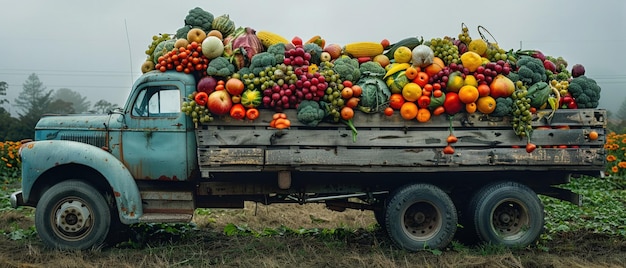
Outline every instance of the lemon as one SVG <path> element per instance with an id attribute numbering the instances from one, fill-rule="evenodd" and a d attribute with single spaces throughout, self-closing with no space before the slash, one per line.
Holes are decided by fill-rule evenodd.
<path id="1" fill-rule="evenodd" d="M 464 82 L 464 85 L 470 85 L 476 87 L 478 86 L 478 83 L 476 78 L 472 75 L 466 75 Z"/>
<path id="2" fill-rule="evenodd" d="M 407 101 L 412 102 L 417 100 L 422 94 L 422 88 L 417 84 L 413 82 L 412 82 L 405 84 L 402 90 L 402 95 Z"/>
<path id="3" fill-rule="evenodd" d="M 485 55 L 487 48 L 487 43 L 482 39 L 473 39 L 468 46 L 468 50 L 476 53 L 480 55 Z"/>
<path id="4" fill-rule="evenodd" d="M 464 67 L 468 68 L 469 72 L 474 72 L 478 67 L 482 65 L 482 58 L 478 53 L 470 51 L 466 51 L 468 52 L 463 53 L 460 58 L 462 63 Z"/>
<path id="5" fill-rule="evenodd" d="M 408 63 L 411 61 L 412 57 L 412 50 L 406 46 L 402 46 L 400 47 L 394 51 L 393 56 L 396 63 Z"/>

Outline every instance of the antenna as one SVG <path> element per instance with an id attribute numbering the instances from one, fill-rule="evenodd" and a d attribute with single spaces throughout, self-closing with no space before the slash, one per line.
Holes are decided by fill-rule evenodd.
<path id="1" fill-rule="evenodd" d="M 130 73 L 131 85 L 132 85 L 134 81 L 133 80 L 133 71 L 132 60 L 131 47 L 128 32 L 126 19 L 124 19 L 126 35 L 129 52 L 130 69 Z"/>

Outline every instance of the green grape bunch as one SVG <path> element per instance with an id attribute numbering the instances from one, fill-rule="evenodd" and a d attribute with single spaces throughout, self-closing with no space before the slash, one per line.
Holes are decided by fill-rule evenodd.
<path id="1" fill-rule="evenodd" d="M 339 79 L 339 74 L 335 73 L 333 69 L 334 64 L 328 61 L 325 61 L 320 63 L 320 72 L 326 79 L 328 83 L 325 93 L 321 101 L 327 103 L 327 110 L 329 119 L 333 122 L 339 122 L 340 118 L 340 114 L 341 108 L 343 108 L 345 104 L 344 100 L 341 96 L 341 92 L 344 88 L 343 81 Z"/>
<path id="2" fill-rule="evenodd" d="M 165 33 L 163 34 L 155 35 L 152 37 L 152 41 L 145 53 L 147 56 L 148 60 L 152 60 L 152 56 L 158 44 L 164 41 L 171 39 L 171 38 L 170 34 Z"/>
<path id="3" fill-rule="evenodd" d="M 527 95 L 527 87 L 520 81 L 516 81 L 516 89 L 512 95 L 513 103 L 512 112 L 513 114 L 512 125 L 516 135 L 522 138 L 529 138 L 533 131 L 532 124 L 532 114 L 530 110 L 531 106 L 530 103 L 531 99 Z"/>
<path id="4" fill-rule="evenodd" d="M 446 65 L 453 63 L 457 64 L 460 63 L 460 60 L 458 48 L 449 37 L 444 38 L 435 38 L 431 39 L 430 43 L 430 47 L 433 51 L 435 56 L 442 59 Z"/>
<path id="5" fill-rule="evenodd" d="M 463 43 L 466 45 L 469 45 L 472 40 L 472 39 L 469 34 L 469 31 L 466 25 L 464 24 L 462 24 L 462 32 L 458 35 L 458 39 Z"/>

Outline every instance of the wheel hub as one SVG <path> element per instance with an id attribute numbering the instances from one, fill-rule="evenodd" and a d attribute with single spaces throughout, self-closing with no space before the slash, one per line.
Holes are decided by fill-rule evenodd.
<path id="1" fill-rule="evenodd" d="M 79 201 L 73 200 L 75 201 L 69 201 L 62 204 L 56 214 L 55 221 L 56 219 L 56 224 L 60 230 L 66 233 L 76 233 L 81 231 L 88 227 L 88 222 L 87 221 L 91 216 L 89 210 Z"/>

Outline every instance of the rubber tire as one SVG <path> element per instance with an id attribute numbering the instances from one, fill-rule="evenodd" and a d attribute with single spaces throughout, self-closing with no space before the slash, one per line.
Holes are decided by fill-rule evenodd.
<path id="1" fill-rule="evenodd" d="M 413 184 L 404 187 L 395 192 L 387 205 L 385 216 L 385 223 L 389 237 L 401 248 L 410 251 L 417 251 L 427 249 L 443 249 L 451 242 L 455 234 L 458 222 L 456 209 L 450 197 L 438 187 L 428 184 Z M 420 216 L 419 220 L 435 219 L 435 223 L 425 224 L 416 223 L 411 226 L 406 225 L 410 223 L 405 220 L 405 214 L 411 210 L 420 213 L 406 219 L 413 220 Z M 424 229 L 424 226 L 428 233 L 423 234 L 414 231 L 416 229 Z M 418 208 L 414 207 L 417 205 L 421 206 Z"/>
<path id="2" fill-rule="evenodd" d="M 478 237 L 483 242 L 511 247 L 524 247 L 536 241 L 544 230 L 545 216 L 543 205 L 535 192 L 525 185 L 515 182 L 508 181 L 495 183 L 485 186 L 475 194 L 470 202 L 470 204 L 473 209 L 473 226 Z M 506 221 L 499 221 L 493 218 L 496 217 Z M 497 231 L 498 226 L 504 231 Z M 505 230 L 504 227 L 512 227 Z M 503 215 L 499 217 L 496 215 Z"/>
<path id="3" fill-rule="evenodd" d="M 42 195 L 37 205 L 35 213 L 35 226 L 40 237 L 47 247 L 65 250 L 81 250 L 101 247 L 108 235 L 111 223 L 111 211 L 105 199 L 101 193 L 89 184 L 78 180 L 68 180 L 59 183 L 53 186 Z M 90 216 L 85 218 L 84 221 L 89 223 L 91 227 L 83 228 L 85 232 L 78 235 L 67 234 L 63 234 L 61 228 L 57 226 L 55 216 L 57 212 L 62 208 L 63 204 L 75 204 L 71 202 L 80 202 L 89 213 Z"/>

